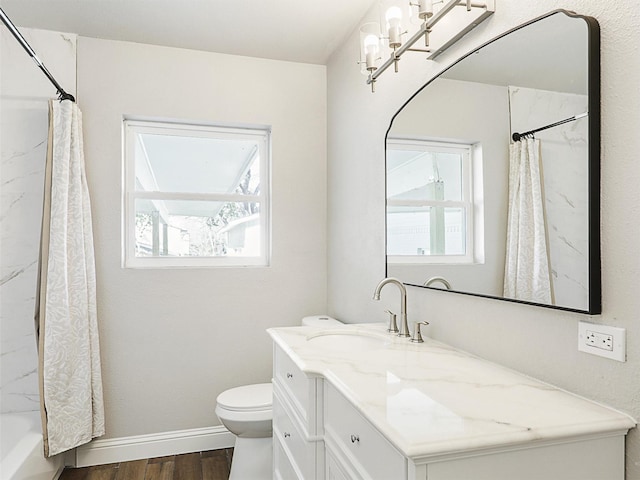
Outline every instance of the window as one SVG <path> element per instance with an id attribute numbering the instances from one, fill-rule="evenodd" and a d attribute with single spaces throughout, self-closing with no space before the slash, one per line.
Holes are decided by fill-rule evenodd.
<path id="1" fill-rule="evenodd" d="M 269 238 L 269 129 L 218 127 L 132 120 L 126 119 L 124 123 L 124 260 L 125 267 L 243 266 L 268 264 Z"/>
<path id="2" fill-rule="evenodd" d="M 468 144 L 459 144 L 410 139 L 389 138 L 387 142 L 387 169 L 386 173 L 387 203 L 387 262 L 392 263 L 473 263 L 473 219 L 471 158 L 472 146 Z"/>

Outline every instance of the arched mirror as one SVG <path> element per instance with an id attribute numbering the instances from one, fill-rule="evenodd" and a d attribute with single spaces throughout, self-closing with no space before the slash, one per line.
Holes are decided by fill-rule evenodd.
<path id="1" fill-rule="evenodd" d="M 596 20 L 559 9 L 512 30 L 469 53 L 424 86 L 395 114 L 386 137 L 386 274 L 412 285 L 594 314 L 601 312 L 599 209 L 600 156 L 600 89 L 599 28 Z"/>

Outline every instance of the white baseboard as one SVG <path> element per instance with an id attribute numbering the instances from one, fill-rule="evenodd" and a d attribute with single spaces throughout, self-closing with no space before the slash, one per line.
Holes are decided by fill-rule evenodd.
<path id="1" fill-rule="evenodd" d="M 223 426 L 211 427 L 116 438 L 95 440 L 76 449 L 75 467 L 82 467 L 172 455 L 233 447 L 236 438 Z"/>

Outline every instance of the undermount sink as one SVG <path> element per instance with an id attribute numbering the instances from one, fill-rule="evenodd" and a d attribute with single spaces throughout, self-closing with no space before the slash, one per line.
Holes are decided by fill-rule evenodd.
<path id="1" fill-rule="evenodd" d="M 349 352 L 370 350 L 384 347 L 390 343 L 389 339 L 382 337 L 362 334 L 358 332 L 340 332 L 332 331 L 319 333 L 307 337 L 307 341 L 318 347 L 324 348 L 329 350 Z"/>

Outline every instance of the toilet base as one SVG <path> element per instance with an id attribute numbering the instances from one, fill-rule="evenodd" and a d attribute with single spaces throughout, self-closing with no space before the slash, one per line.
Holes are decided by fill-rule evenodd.
<path id="1" fill-rule="evenodd" d="M 272 470 L 272 437 L 256 438 L 244 438 L 236 437 L 230 473 L 229 480 L 271 480 L 273 475 Z"/>

